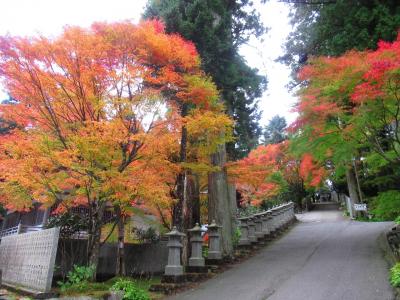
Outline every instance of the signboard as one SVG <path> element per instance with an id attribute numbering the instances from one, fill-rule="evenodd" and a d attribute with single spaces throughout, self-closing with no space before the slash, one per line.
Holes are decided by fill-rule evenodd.
<path id="1" fill-rule="evenodd" d="M 359 203 L 361 204 L 354 204 L 354 210 L 357 211 L 367 211 L 367 204 L 363 203 Z"/>
<path id="2" fill-rule="evenodd" d="M 4 284 L 34 292 L 40 292 L 45 293 L 50 291 L 53 277 L 54 266 L 56 257 L 59 235 L 59 228 L 52 228 L 50 229 L 22 234 L 11 235 L 2 238 L 0 245 L 0 268 L 2 271 L 2 283 Z"/>

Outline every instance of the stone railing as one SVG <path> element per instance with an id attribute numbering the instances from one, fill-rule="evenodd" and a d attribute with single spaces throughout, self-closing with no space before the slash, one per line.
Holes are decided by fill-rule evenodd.
<path id="1" fill-rule="evenodd" d="M 259 244 L 264 244 L 268 240 L 272 239 L 290 224 L 295 219 L 294 208 L 294 203 L 290 202 L 259 213 L 253 214 L 254 215 L 239 218 L 241 235 L 239 242 L 239 247 L 244 247 L 244 248 Z"/>
<path id="2" fill-rule="evenodd" d="M 161 285 L 152 285 L 151 290 L 156 291 L 171 292 L 170 289 L 174 289 L 176 285 L 188 281 L 196 281 L 208 275 L 208 269 L 224 263 L 221 251 L 221 241 L 219 230 L 220 226 L 213 221 L 207 228 L 208 236 L 208 256 L 203 258 L 202 245 L 202 230 L 198 223 L 193 229 L 189 230 L 190 236 L 189 242 L 191 246 L 191 256 L 188 260 L 188 265 L 185 269 L 181 262 L 182 239 L 185 235 L 177 230 L 176 226 L 167 235 L 169 238 L 168 246 L 169 250 L 168 261 L 162 281 Z M 259 245 L 263 245 L 267 241 L 276 237 L 286 229 L 295 219 L 294 208 L 294 204 L 291 202 L 274 207 L 271 209 L 249 216 L 239 218 L 241 235 L 239 242 L 238 247 L 242 249 L 257 249 Z"/>

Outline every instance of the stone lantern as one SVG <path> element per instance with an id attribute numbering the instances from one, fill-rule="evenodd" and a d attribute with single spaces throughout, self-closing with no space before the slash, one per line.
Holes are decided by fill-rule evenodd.
<path id="1" fill-rule="evenodd" d="M 172 227 L 172 231 L 166 234 L 170 238 L 167 244 L 168 250 L 168 263 L 165 269 L 164 277 L 163 278 L 163 282 L 176 282 L 183 281 L 183 267 L 181 264 L 181 251 L 182 247 L 181 238 L 186 235 L 177 230 L 176 226 Z"/>
<path id="2" fill-rule="evenodd" d="M 209 246 L 208 256 L 207 259 L 208 263 L 215 264 L 221 261 L 222 259 L 220 235 L 219 230 L 220 226 L 216 224 L 215 220 L 213 220 L 211 224 L 208 226 Z"/>
<path id="3" fill-rule="evenodd" d="M 202 255 L 202 250 L 203 240 L 201 234 L 203 230 L 201 228 L 197 222 L 194 227 L 192 229 L 188 230 L 191 234 L 190 242 L 191 244 L 191 256 L 189 259 L 189 267 L 188 265 L 187 270 L 188 272 L 197 273 L 207 273 L 208 271 L 207 267 L 205 267 L 205 260 Z"/>

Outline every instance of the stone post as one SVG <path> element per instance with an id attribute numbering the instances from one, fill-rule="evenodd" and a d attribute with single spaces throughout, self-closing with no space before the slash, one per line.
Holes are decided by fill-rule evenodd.
<path id="1" fill-rule="evenodd" d="M 270 231 L 268 225 L 268 215 L 267 211 L 265 211 L 261 213 L 262 226 L 262 230 L 264 234 L 264 237 L 268 237 L 270 233 Z"/>
<path id="2" fill-rule="evenodd" d="M 217 264 L 221 262 L 222 261 L 222 257 L 220 239 L 220 235 L 219 230 L 221 227 L 216 224 L 215 220 L 213 220 L 211 224 L 208 226 L 209 246 L 207 261 L 208 264 Z"/>
<path id="3" fill-rule="evenodd" d="M 283 230 L 285 226 L 284 211 L 285 208 L 282 204 L 279 208 L 280 224 L 281 229 Z"/>
<path id="4" fill-rule="evenodd" d="M 282 206 L 278 206 L 276 209 L 277 217 L 277 225 L 279 230 L 282 230 L 283 225 L 282 214 Z"/>
<path id="5" fill-rule="evenodd" d="M 176 226 L 172 227 L 172 231 L 166 234 L 169 238 L 167 246 L 169 251 L 168 254 L 168 263 L 165 268 L 165 272 L 161 282 L 168 283 L 177 283 L 185 281 L 185 277 L 183 273 L 183 267 L 181 264 L 181 250 L 183 246 L 181 242 L 182 237 L 186 235 L 177 230 Z"/>
<path id="6" fill-rule="evenodd" d="M 269 232 L 269 235 L 272 236 L 274 235 L 274 231 L 275 229 L 273 225 L 273 219 L 271 210 L 267 210 L 266 212 L 267 218 L 267 224 Z"/>
<path id="7" fill-rule="evenodd" d="M 239 241 L 239 247 L 245 247 L 251 245 L 251 241 L 249 239 L 249 226 L 247 225 L 247 221 L 248 219 L 244 217 L 240 218 L 239 219 L 240 223 L 240 227 L 241 235 Z"/>
<path id="8" fill-rule="evenodd" d="M 189 259 L 189 266 L 187 267 L 187 271 L 193 273 L 207 273 L 208 271 L 207 267 L 205 267 L 205 260 L 202 255 L 202 248 L 203 240 L 201 235 L 202 231 L 202 230 L 198 223 L 196 223 L 194 227 L 192 229 L 188 230 L 191 234 L 190 242 L 191 244 L 191 256 Z"/>
<path id="9" fill-rule="evenodd" d="M 248 237 L 250 241 L 252 244 L 256 244 L 257 242 L 257 238 L 255 234 L 256 230 L 256 226 L 254 222 L 254 217 L 249 217 L 247 218 L 248 230 Z"/>
<path id="10" fill-rule="evenodd" d="M 263 225 L 262 224 L 262 218 L 261 214 L 256 214 L 254 215 L 255 231 L 255 236 L 257 237 L 257 241 L 262 244 L 264 239 L 264 233 L 262 229 Z"/>
<path id="11" fill-rule="evenodd" d="M 294 222 L 296 217 L 295 216 L 294 208 L 294 204 L 295 203 L 291 202 L 290 209 L 290 218 L 291 222 Z"/>
<path id="12" fill-rule="evenodd" d="M 277 208 L 275 206 L 271 211 L 272 218 L 272 222 L 275 234 L 276 233 L 279 231 L 279 224 Z"/>

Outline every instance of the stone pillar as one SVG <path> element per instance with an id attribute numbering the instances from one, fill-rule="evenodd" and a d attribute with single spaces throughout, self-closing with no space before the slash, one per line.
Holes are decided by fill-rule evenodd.
<path id="1" fill-rule="evenodd" d="M 198 223 L 196 223 L 193 229 L 187 230 L 190 232 L 191 236 L 190 240 L 191 246 L 191 256 L 189 259 L 189 267 L 188 265 L 187 270 L 188 272 L 197 273 L 207 273 L 208 269 L 205 266 L 205 260 L 202 255 L 202 248 L 203 240 L 201 235 L 202 231 L 202 230 Z"/>
<path id="2" fill-rule="evenodd" d="M 185 280 L 183 273 L 183 267 L 181 264 L 181 253 L 182 245 L 181 240 L 185 235 L 177 230 L 175 225 L 170 233 L 165 234 L 170 238 L 167 245 L 169 251 L 168 256 L 168 263 L 165 268 L 165 272 L 161 282 L 181 282 Z"/>
<path id="3" fill-rule="evenodd" d="M 255 234 L 256 230 L 256 226 L 254 222 L 254 218 L 253 217 L 249 217 L 247 218 L 248 230 L 248 237 L 250 241 L 252 244 L 256 244 L 257 242 L 257 238 Z"/>
<path id="4" fill-rule="evenodd" d="M 220 235 L 219 230 L 221 227 L 216 224 L 215 220 L 213 220 L 211 224 L 208 226 L 209 246 L 207 261 L 210 264 L 218 264 L 221 260 L 222 262 L 222 257 L 220 239 Z"/>
<path id="5" fill-rule="evenodd" d="M 296 217 L 295 216 L 294 208 L 295 206 L 293 202 L 291 202 L 290 209 L 290 218 L 291 222 L 295 221 Z"/>
<path id="6" fill-rule="evenodd" d="M 240 227 L 241 235 L 238 243 L 240 247 L 245 247 L 251 245 L 251 241 L 249 239 L 249 227 L 247 224 L 247 218 L 242 217 L 244 218 L 239 218 L 240 223 Z"/>
<path id="7" fill-rule="evenodd" d="M 280 228 L 283 229 L 284 229 L 285 225 L 284 216 L 284 207 L 282 204 L 279 208 L 278 212 L 279 212 Z"/>
<path id="8" fill-rule="evenodd" d="M 271 210 L 267 210 L 266 212 L 267 218 L 267 224 L 269 232 L 270 235 L 273 236 L 275 228 L 274 229 L 273 222 L 272 212 Z"/>
<path id="9" fill-rule="evenodd" d="M 278 232 L 279 229 L 278 214 L 276 207 L 274 207 L 271 211 L 272 219 L 273 229 L 274 227 L 274 232 Z"/>
<path id="10" fill-rule="evenodd" d="M 263 241 L 264 237 L 264 233 L 262 229 L 262 218 L 260 214 L 256 214 L 254 215 L 255 231 L 255 237 L 256 235 L 258 242 Z"/>
<path id="11" fill-rule="evenodd" d="M 264 234 L 265 237 L 269 236 L 270 233 L 268 225 L 268 215 L 266 211 L 265 211 L 261 213 L 262 226 L 262 230 Z"/>

